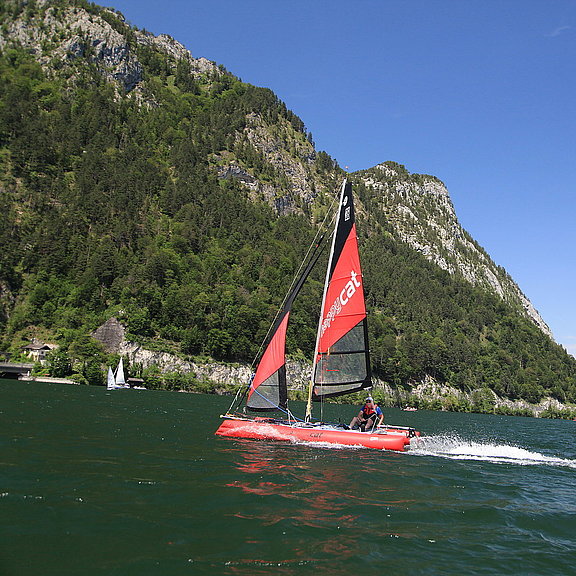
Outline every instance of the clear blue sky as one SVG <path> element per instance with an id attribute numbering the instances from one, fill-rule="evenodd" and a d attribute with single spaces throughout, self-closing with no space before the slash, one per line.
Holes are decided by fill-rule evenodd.
<path id="1" fill-rule="evenodd" d="M 305 123 L 319 150 L 324 150 L 350 171 L 368 168 L 389 159 L 405 165 L 409 171 L 434 175 L 446 183 L 462 226 L 484 247 L 496 263 L 504 267 L 543 316 L 560 344 L 576 356 L 576 0 L 164 0 L 100 0 L 104 4 L 120 10 L 131 24 L 156 34 L 167 33 L 186 46 L 195 56 L 215 61 L 246 82 L 272 89 Z"/>

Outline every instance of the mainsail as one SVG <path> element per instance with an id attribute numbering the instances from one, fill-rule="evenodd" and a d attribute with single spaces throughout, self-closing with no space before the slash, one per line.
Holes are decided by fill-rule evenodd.
<path id="1" fill-rule="evenodd" d="M 322 307 L 318 329 L 313 378 L 312 399 L 317 401 L 325 397 L 338 396 L 371 387 L 371 378 L 364 290 L 359 255 L 351 184 L 345 181 L 342 186 L 339 208 L 326 277 Z"/>
<path id="2" fill-rule="evenodd" d="M 115 378 L 111 367 L 109 365 L 108 369 L 107 378 L 107 389 L 110 390 L 115 388 Z"/>
<path id="3" fill-rule="evenodd" d="M 368 349 L 365 301 L 356 234 L 355 219 L 351 185 L 345 181 L 342 186 L 325 283 L 321 314 L 316 345 L 313 384 L 311 395 L 313 400 L 350 393 L 371 386 L 369 355 Z M 249 389 L 246 405 L 251 411 L 287 410 L 287 392 L 285 354 L 286 333 L 292 304 L 321 254 L 321 240 L 317 245 L 300 277 L 287 296 L 275 324 Z"/>

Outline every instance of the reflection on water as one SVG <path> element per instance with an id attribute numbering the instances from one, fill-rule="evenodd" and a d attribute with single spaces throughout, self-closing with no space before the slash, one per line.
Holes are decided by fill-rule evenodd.
<path id="1" fill-rule="evenodd" d="M 239 536 L 247 550 L 259 549 L 260 567 L 274 565 L 280 573 L 289 573 L 297 565 L 300 572 L 329 570 L 344 574 L 366 565 L 375 566 L 382 562 L 395 574 L 419 573 L 426 564 L 433 573 L 472 573 L 469 568 L 482 558 L 483 574 L 514 573 L 518 559 L 512 552 L 522 540 L 530 542 L 535 559 L 548 557 L 554 548 L 557 573 L 562 573 L 569 557 L 565 545 L 570 532 L 567 522 L 575 507 L 567 502 L 567 491 L 574 493 L 560 478 L 550 477 L 558 467 L 573 468 L 575 460 L 546 455 L 536 450 L 511 445 L 498 439 L 491 422 L 492 436 L 488 439 L 472 435 L 466 440 L 454 433 L 432 435 L 424 438 L 407 454 L 244 440 L 226 440 L 224 457 L 233 464 L 233 479 L 225 487 L 242 495 L 232 516 L 243 521 L 246 532 Z M 558 519 L 560 530 L 547 542 L 525 530 L 526 523 L 533 523 L 536 515 L 548 524 L 547 515 L 559 510 L 554 494 L 561 498 L 564 508 Z M 255 568 L 250 551 L 235 567 L 235 574 L 247 574 Z M 541 464 L 545 480 L 524 475 L 525 464 Z M 536 512 L 532 504 L 539 501 L 543 509 Z M 446 572 L 445 561 L 449 556 L 452 568 Z M 505 535 L 499 528 L 506 525 Z"/>
<path id="2" fill-rule="evenodd" d="M 260 546 L 268 549 L 267 563 L 278 566 L 305 565 L 325 568 L 330 560 L 337 557 L 341 564 L 352 566 L 368 543 L 376 538 L 410 538 L 414 533 L 387 529 L 385 521 L 391 517 L 393 508 L 410 508 L 413 498 L 399 498 L 395 485 L 388 482 L 375 484 L 381 474 L 375 467 L 375 463 L 393 465 L 401 455 L 354 449 L 344 450 L 320 449 L 316 446 L 289 445 L 246 440 L 239 440 L 226 450 L 230 459 L 235 461 L 236 479 L 226 485 L 251 498 L 232 515 L 248 522 L 253 530 L 244 537 L 246 546 Z M 276 527 L 278 536 L 284 544 L 279 550 L 270 545 L 270 527 Z"/>

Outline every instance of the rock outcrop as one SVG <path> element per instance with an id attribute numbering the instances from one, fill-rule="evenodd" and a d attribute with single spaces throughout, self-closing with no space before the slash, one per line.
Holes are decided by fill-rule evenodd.
<path id="1" fill-rule="evenodd" d="M 49 75 L 56 70 L 61 73 L 63 67 L 69 67 L 72 72 L 76 60 L 87 60 L 95 66 L 101 75 L 124 92 L 131 92 L 138 89 L 143 79 L 143 67 L 138 58 L 136 47 L 140 45 L 151 47 L 164 53 L 173 61 L 185 60 L 189 64 L 191 73 L 198 76 L 208 73 L 218 75 L 222 73 L 214 63 L 202 58 L 197 59 L 181 44 L 166 34 L 155 36 L 147 32 L 131 28 L 120 13 L 108 9 L 100 13 L 75 6 L 55 6 L 48 0 L 36 0 L 34 10 L 23 9 L 20 16 L 6 25 L 0 32 L 0 50 L 15 44 L 24 47 L 39 61 Z"/>
<path id="2" fill-rule="evenodd" d="M 93 333 L 94 337 L 103 343 L 108 351 L 127 357 L 132 365 L 138 364 L 145 369 L 156 367 L 162 372 L 191 374 L 199 381 L 213 385 L 214 390 L 223 385 L 243 386 L 248 384 L 252 375 L 250 366 L 243 364 L 226 364 L 215 362 L 199 363 L 183 359 L 170 353 L 147 350 L 138 343 L 124 340 L 124 329 L 117 319 L 112 318 Z M 551 409 L 559 411 L 565 410 L 567 406 L 552 398 L 544 398 L 537 406 L 522 400 L 512 400 L 501 398 L 487 388 L 465 392 L 449 385 L 436 382 L 433 378 L 427 376 L 420 382 L 414 382 L 412 387 L 395 389 L 380 379 L 373 378 L 374 386 L 373 393 L 384 399 L 386 405 L 402 405 L 415 402 L 420 405 L 434 404 L 435 409 L 450 410 L 459 405 L 476 406 L 482 399 L 495 409 L 503 409 L 509 413 L 531 414 L 536 417 Z M 293 360 L 287 362 L 286 370 L 290 389 L 302 392 L 306 391 L 310 378 L 311 368 L 309 364 Z"/>
<path id="3" fill-rule="evenodd" d="M 122 347 L 125 337 L 126 332 L 124 326 L 114 317 L 112 317 L 96 330 L 92 333 L 92 337 L 101 342 L 105 350 L 109 353 L 121 353 Z"/>

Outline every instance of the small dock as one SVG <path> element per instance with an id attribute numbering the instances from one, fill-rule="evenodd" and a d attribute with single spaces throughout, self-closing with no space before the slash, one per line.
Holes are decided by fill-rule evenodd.
<path id="1" fill-rule="evenodd" d="M 60 378 L 45 376 L 31 376 L 31 372 L 34 365 L 33 363 L 20 363 L 0 362 L 0 379 L 15 379 L 30 382 L 37 382 L 63 384 L 77 384 L 74 381 L 66 378 Z"/>
<path id="2" fill-rule="evenodd" d="M 28 379 L 34 366 L 33 363 L 2 362 L 0 363 L 0 378 Z"/>

